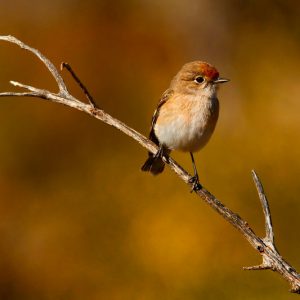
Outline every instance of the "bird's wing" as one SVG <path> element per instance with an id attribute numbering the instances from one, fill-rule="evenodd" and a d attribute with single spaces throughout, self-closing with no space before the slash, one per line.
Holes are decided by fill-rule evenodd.
<path id="1" fill-rule="evenodd" d="M 154 131 L 154 127 L 156 123 L 157 119 L 159 115 L 160 108 L 164 105 L 173 94 L 175 92 L 171 89 L 167 89 L 163 94 L 153 115 L 152 119 L 150 132 L 149 137 L 149 139 L 159 146 L 159 142 L 156 136 Z"/>

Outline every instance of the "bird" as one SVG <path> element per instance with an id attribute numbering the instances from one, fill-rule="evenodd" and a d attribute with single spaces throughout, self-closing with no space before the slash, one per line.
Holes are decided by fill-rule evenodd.
<path id="1" fill-rule="evenodd" d="M 219 115 L 219 102 L 217 96 L 218 85 L 230 81 L 227 79 L 221 78 L 217 69 L 209 63 L 197 60 L 184 64 L 172 80 L 169 87 L 162 95 L 152 118 L 149 139 L 156 144 L 159 148 L 156 154 L 148 152 L 148 158 L 140 169 L 143 171 L 150 172 L 154 175 L 157 175 L 164 171 L 165 164 L 162 157 L 168 157 L 173 150 L 189 152 L 192 162 L 194 174 L 189 181 L 192 185 L 192 191 L 201 189 L 202 187 L 200 183 L 193 153 L 202 149 L 207 143 L 213 134 Z"/>

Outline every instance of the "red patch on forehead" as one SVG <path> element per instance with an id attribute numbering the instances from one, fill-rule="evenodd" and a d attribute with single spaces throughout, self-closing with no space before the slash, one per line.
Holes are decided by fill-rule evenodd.
<path id="1" fill-rule="evenodd" d="M 200 71 L 206 78 L 210 80 L 214 80 L 218 78 L 219 78 L 219 72 L 212 66 L 206 63 L 201 63 L 200 66 Z"/>

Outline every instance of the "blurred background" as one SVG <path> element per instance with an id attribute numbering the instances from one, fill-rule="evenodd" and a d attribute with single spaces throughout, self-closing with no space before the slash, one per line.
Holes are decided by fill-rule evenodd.
<path id="1" fill-rule="evenodd" d="M 146 158 L 146 150 L 118 131 L 84 114 L 66 107 L 36 99 L 2 98 L 0 102 L 0 299 L 173 299 L 293 299 L 298 296 L 289 293 L 287 284 L 277 274 L 270 272 L 244 272 L 241 267 L 260 264 L 260 257 L 237 231 L 194 195 L 189 193 L 189 188 L 167 168 L 162 175 L 155 177 L 141 172 L 140 167 Z M 300 243 L 299 235 L 300 121 L 299 53 L 300 49 L 300 2 L 284 0 L 215 0 L 170 0 L 84 1 L 56 0 L 48 1 L 19 0 L 0 2 L 1 34 L 11 34 L 45 54 L 57 67 L 63 61 L 69 62 L 89 89 L 101 108 L 144 134 L 148 134 L 151 117 L 162 92 L 167 88 L 171 79 L 184 63 L 198 59 L 210 62 L 219 69 L 221 75 L 232 80 L 221 88 L 219 95 L 221 106 L 220 118 L 212 140 L 196 157 L 201 183 L 230 208 L 241 215 L 260 236 L 264 236 L 264 222 L 261 208 L 249 170 L 255 169 L 261 177 L 270 202 L 277 244 L 280 252 L 296 269 L 300 269 L 299 255 Z M 1 41 L 0 50 L 0 91 L 16 90 L 7 81 L 14 80 L 57 92 L 57 86 L 47 70 L 37 58 L 13 45 Z M 63 75 L 74 96 L 84 99 L 83 94 L 64 70 Z M 174 152 L 173 157 L 188 170 L 192 171 L 189 155 Z"/>

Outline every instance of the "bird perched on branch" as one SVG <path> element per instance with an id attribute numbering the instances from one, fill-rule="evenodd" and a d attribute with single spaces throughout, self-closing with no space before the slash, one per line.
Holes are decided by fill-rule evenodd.
<path id="1" fill-rule="evenodd" d="M 164 163 L 162 159 L 163 155 L 169 155 L 172 150 L 179 150 L 189 152 L 191 157 L 194 171 L 194 175 L 190 181 L 193 185 L 193 191 L 201 188 L 193 153 L 204 147 L 210 138 L 215 128 L 218 119 L 219 111 L 219 102 L 217 98 L 217 91 L 219 83 L 225 83 L 229 79 L 220 78 L 218 70 L 206 62 L 198 61 L 193 61 L 184 65 L 171 82 L 170 87 L 163 94 L 153 115 L 149 139 L 159 146 L 159 151 L 155 154 L 150 153 L 148 158 L 142 167 L 142 171 L 149 171 L 156 176 L 164 170 Z"/>

